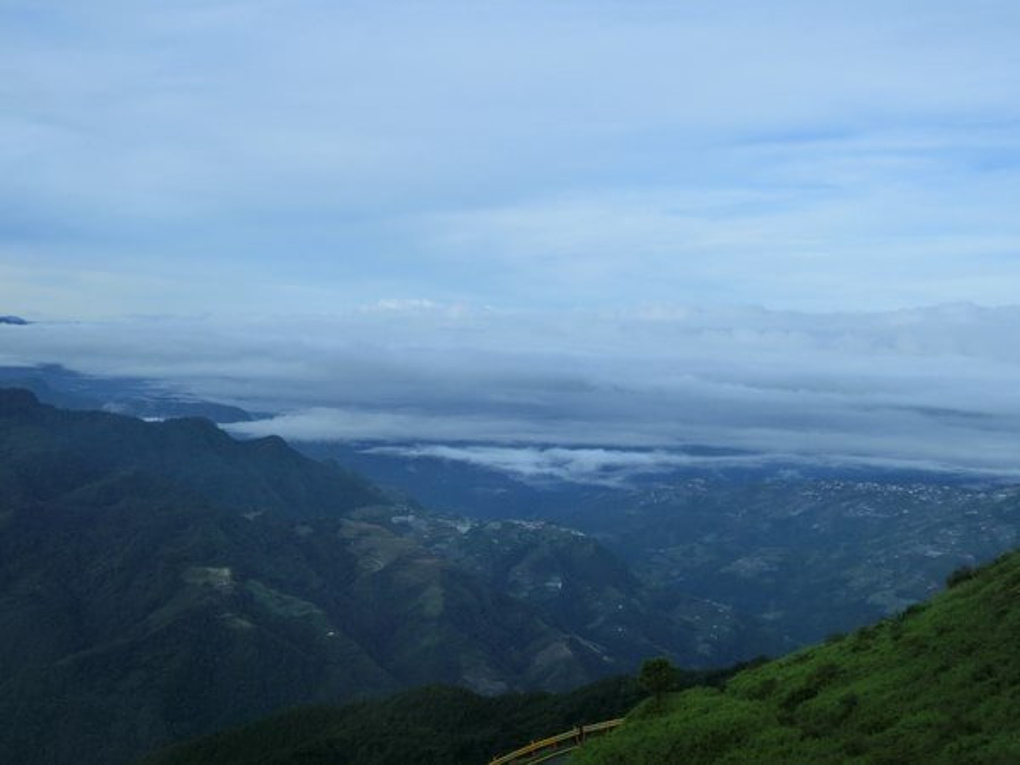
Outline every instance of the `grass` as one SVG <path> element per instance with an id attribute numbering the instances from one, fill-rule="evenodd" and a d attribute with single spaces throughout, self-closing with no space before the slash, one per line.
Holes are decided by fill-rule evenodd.
<path id="1" fill-rule="evenodd" d="M 1020 575 L 1020 553 L 1012 553 L 981 569 L 951 578 L 951 590 L 880 623 L 737 674 L 721 689 L 700 688 L 641 703 L 617 732 L 577 753 L 570 761 L 579 765 L 772 762 L 799 763 L 1020 763 Z"/>

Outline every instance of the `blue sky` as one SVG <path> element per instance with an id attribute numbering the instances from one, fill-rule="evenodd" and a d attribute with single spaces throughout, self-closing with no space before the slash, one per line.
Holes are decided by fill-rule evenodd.
<path id="1" fill-rule="evenodd" d="M 381 300 L 426 300 L 502 308 L 554 310 L 660 304 L 753 305 L 802 310 L 880 310 L 946 302 L 1011 303 L 1020 280 L 1020 97 L 1020 6 L 1013 2 L 691 3 L 635 2 L 180 2 L 156 5 L 99 0 L 82 4 L 2 1 L 0 14 L 0 307 L 39 318 L 331 312 Z"/>
<path id="2" fill-rule="evenodd" d="M 703 442 L 808 458 L 955 468 L 1017 476 L 1020 361 L 1013 346 L 1020 327 L 1020 4 L 1013 2 L 506 2 L 186 1 L 156 4 L 106 0 L 83 3 L 0 0 L 0 312 L 40 320 L 31 327 L 0 327 L 0 363 L 60 362 L 86 372 L 154 377 L 185 391 L 279 413 L 247 430 L 299 438 L 485 440 L 525 451 L 459 451 L 460 458 L 502 465 L 591 465 L 598 453 L 540 454 L 541 444 L 664 448 Z"/>

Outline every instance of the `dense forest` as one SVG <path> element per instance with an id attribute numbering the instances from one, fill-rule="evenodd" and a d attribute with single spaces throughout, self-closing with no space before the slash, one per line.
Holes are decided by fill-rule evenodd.
<path id="1" fill-rule="evenodd" d="M 513 695 L 488 700 L 457 688 L 425 688 L 380 701 L 345 706 L 298 709 L 248 726 L 160 752 L 145 760 L 146 765 L 355 762 L 360 763 L 482 763 L 492 755 L 573 726 L 627 714 L 623 728 L 576 751 L 571 761 L 604 765 L 732 762 L 1005 763 L 1020 759 L 1020 659 L 1015 650 L 1020 623 L 1020 552 L 1014 552 L 979 570 L 963 568 L 949 578 L 949 591 L 886 620 L 780 658 L 718 672 L 687 673 L 661 660 L 648 661 L 643 679 L 615 678 L 565 694 Z"/>

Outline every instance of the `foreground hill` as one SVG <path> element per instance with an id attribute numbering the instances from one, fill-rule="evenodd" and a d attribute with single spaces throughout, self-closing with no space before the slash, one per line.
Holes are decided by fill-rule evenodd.
<path id="1" fill-rule="evenodd" d="M 317 706 L 292 710 L 247 726 L 180 745 L 151 755 L 139 765 L 279 765 L 296 761 L 308 765 L 326 765 L 337 762 L 376 765 L 423 763 L 450 765 L 461 763 L 481 765 L 498 753 L 512 749 L 534 736 L 534 731 L 557 730 L 573 727 L 581 720 L 615 718 L 637 703 L 642 695 L 635 681 L 623 677 L 610 679 L 563 694 L 513 694 L 485 698 L 464 689 L 435 686 L 408 691 L 384 700 L 363 702 L 342 706 Z M 713 675 L 691 675 L 692 682 L 715 680 Z"/>
<path id="2" fill-rule="evenodd" d="M 139 765 L 271 765 L 299 762 L 305 765 L 323 765 L 340 762 L 374 765 L 423 763 L 433 765 L 483 764 L 498 754 L 515 749 L 544 732 L 570 729 L 585 721 L 617 718 L 635 705 L 644 695 L 637 680 L 621 675 L 564 693 L 509 694 L 485 698 L 464 689 L 432 686 L 401 693 L 387 699 L 362 702 L 339 707 L 326 705 L 294 709 L 246 726 L 178 745 L 148 756 Z M 737 671 L 738 667 L 716 670 L 677 672 L 675 687 L 716 687 Z"/>
<path id="3" fill-rule="evenodd" d="M 950 591 L 877 625 L 736 675 L 723 689 L 696 689 L 643 703 L 618 732 L 585 748 L 570 761 L 586 765 L 731 762 L 990 763 L 1020 763 L 1020 576 L 1020 553 L 1011 553 L 975 574 L 963 570 L 952 578 Z"/>

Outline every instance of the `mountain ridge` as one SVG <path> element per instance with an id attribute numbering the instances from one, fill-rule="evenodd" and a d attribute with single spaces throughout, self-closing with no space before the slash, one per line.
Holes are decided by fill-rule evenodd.
<path id="1" fill-rule="evenodd" d="M 567 694 L 482 700 L 450 689 L 423 689 L 363 705 L 298 709 L 158 752 L 142 760 L 144 765 L 201 765 L 246 763 L 256 756 L 267 765 L 322 765 L 340 760 L 372 765 L 401 762 L 473 763 L 578 725 L 628 714 L 623 726 L 607 737 L 589 742 L 568 761 L 586 765 L 779 762 L 804 763 L 1011 763 L 1020 758 L 1020 721 L 1015 714 L 1020 695 L 1020 658 L 1013 649 L 1020 631 L 1020 551 L 1014 551 L 977 570 L 962 568 L 950 578 L 949 590 L 888 619 L 777 659 L 717 673 L 672 672 L 669 693 L 650 699 L 633 678 L 608 681 Z"/>
<path id="2" fill-rule="evenodd" d="M 445 548 L 417 538 L 392 518 L 427 512 L 411 504 L 390 505 L 386 494 L 349 471 L 304 457 L 277 437 L 239 443 L 206 419 L 147 422 L 109 412 L 56 410 L 25 390 L 0 390 L 0 712 L 13 722 L 0 731 L 0 756 L 13 762 L 119 763 L 164 743 L 226 727 L 294 704 L 352 700 L 432 682 L 456 683 L 484 693 L 573 687 L 621 669 L 628 655 L 617 647 L 613 656 L 584 636 L 586 611 L 574 617 L 512 595 L 504 580 L 488 579 Z M 587 559 L 612 568 L 612 558 L 591 545 L 539 530 L 537 540 L 547 535 L 557 555 L 540 559 L 535 570 Z M 580 568 L 576 576 L 597 580 Z"/>

